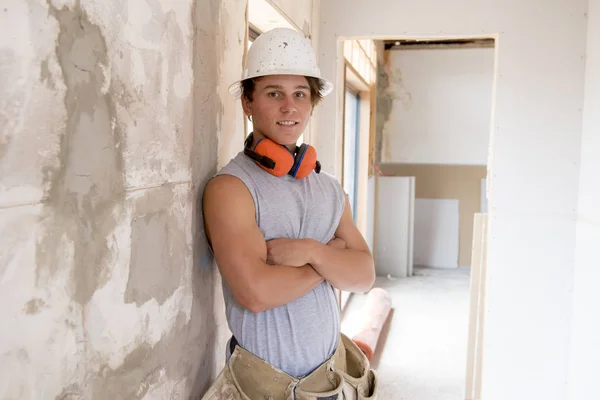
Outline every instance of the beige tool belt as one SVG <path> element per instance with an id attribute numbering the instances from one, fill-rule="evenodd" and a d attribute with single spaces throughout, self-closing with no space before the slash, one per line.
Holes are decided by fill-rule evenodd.
<path id="1" fill-rule="evenodd" d="M 378 378 L 375 371 L 370 368 L 369 361 L 359 348 L 346 335 L 342 334 L 338 346 L 333 355 L 308 376 L 301 378 L 294 378 L 238 346 L 235 349 L 227 363 L 202 399 L 203 400 L 347 400 L 377 400 Z"/>

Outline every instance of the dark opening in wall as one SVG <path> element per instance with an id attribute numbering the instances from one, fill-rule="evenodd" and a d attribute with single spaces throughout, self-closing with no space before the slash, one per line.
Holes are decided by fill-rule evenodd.
<path id="1" fill-rule="evenodd" d="M 471 48 L 493 48 L 495 43 L 494 38 L 459 38 L 455 39 L 408 39 L 384 40 L 384 50 L 398 50 L 432 48 L 462 48 L 466 47 Z"/>

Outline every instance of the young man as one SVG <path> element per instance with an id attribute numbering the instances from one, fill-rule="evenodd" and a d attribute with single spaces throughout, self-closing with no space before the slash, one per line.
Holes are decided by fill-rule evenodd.
<path id="1" fill-rule="evenodd" d="M 374 280 L 374 263 L 367 244 L 354 224 L 348 199 L 338 181 L 321 170 L 314 147 L 296 144 L 321 98 L 332 91 L 331 83 L 320 77 L 312 47 L 303 36 L 294 30 L 278 28 L 265 33 L 256 39 L 247 55 L 247 66 L 242 80 L 232 85 L 230 92 L 241 99 L 244 112 L 253 122 L 253 132 L 246 141 L 244 150 L 231 160 L 206 186 L 203 197 L 203 210 L 207 236 L 222 276 L 228 323 L 233 335 L 227 350 L 227 364 L 206 395 L 204 399 L 226 399 L 226 393 L 249 399 L 342 399 L 373 395 L 376 377 L 364 356 L 352 342 L 340 332 L 340 312 L 334 288 L 347 291 L 364 292 L 370 289 Z"/>

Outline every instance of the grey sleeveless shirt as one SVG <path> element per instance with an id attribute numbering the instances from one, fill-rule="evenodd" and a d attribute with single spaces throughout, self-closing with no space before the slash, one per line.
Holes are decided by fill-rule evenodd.
<path id="1" fill-rule="evenodd" d="M 333 287 L 326 281 L 301 297 L 280 307 L 255 314 L 241 307 L 233 297 L 227 283 L 223 280 L 224 297 L 229 328 L 241 346 L 255 355 L 294 377 L 300 377 L 308 374 L 326 360 L 336 350 L 340 329 L 340 316 L 338 303 Z M 310 238 L 326 244 L 332 238 L 341 219 L 345 204 L 345 194 L 337 179 L 322 171 L 319 175 L 314 171 L 305 179 L 297 179 L 290 176 L 276 177 L 263 170 L 252 160 L 240 152 L 224 167 L 216 175 L 228 174 L 237 177 L 246 185 L 254 200 L 257 223 L 267 241 L 278 238 Z"/>

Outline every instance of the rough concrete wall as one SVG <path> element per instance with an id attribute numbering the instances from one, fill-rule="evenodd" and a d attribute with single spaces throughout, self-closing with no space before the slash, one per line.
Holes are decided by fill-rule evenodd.
<path id="1" fill-rule="evenodd" d="M 211 381 L 223 360 L 225 334 L 219 278 L 204 239 L 198 196 L 206 181 L 217 169 L 218 134 L 233 137 L 220 126 L 224 106 L 216 94 L 223 43 L 229 28 L 245 22 L 231 19 L 229 11 L 245 6 L 245 1 L 174 2 L 165 0 L 98 1 L 94 0 L 9 0 L 0 8 L 0 273 L 0 365 L 0 399 L 183 399 L 200 395 Z"/>
<path id="2" fill-rule="evenodd" d="M 210 102 L 216 101 L 216 108 L 210 116 L 215 118 L 219 149 L 218 164 L 219 169 L 225 165 L 242 149 L 245 137 L 244 126 L 244 115 L 241 102 L 229 94 L 229 86 L 235 81 L 241 78 L 244 54 L 247 37 L 247 27 L 246 18 L 247 0 L 235 0 L 217 1 L 211 0 L 220 10 L 216 20 L 210 20 L 209 14 L 199 12 L 206 7 L 201 5 L 198 14 L 204 19 L 203 26 L 213 26 L 212 31 L 200 28 L 198 38 L 206 40 L 215 39 L 216 47 L 211 49 L 206 53 L 202 53 L 203 58 L 209 54 L 217 54 L 217 63 L 209 76 L 218 78 L 215 86 L 213 82 L 207 82 L 207 87 L 200 87 L 203 93 L 203 101 Z M 205 66 L 205 61 L 201 61 L 201 66 Z M 197 0 L 201 3 L 205 3 L 201 0 Z"/>
<path id="3" fill-rule="evenodd" d="M 247 0 L 208 0 L 196 0 L 192 18 L 195 34 L 193 64 L 195 82 L 194 87 L 193 131 L 194 145 L 190 160 L 193 189 L 192 193 L 195 209 L 192 229 L 195 233 L 194 256 L 194 265 L 190 266 L 194 272 L 194 304 L 190 324 L 189 355 L 194 361 L 194 378 L 190 380 L 190 397 L 201 396 L 222 368 L 225 361 L 225 347 L 230 334 L 226 321 L 220 275 L 206 241 L 201 211 L 201 193 L 207 181 L 222 165 L 236 154 L 243 145 L 244 131 L 242 106 L 228 92 L 228 86 L 242 75 L 242 57 L 244 52 L 247 27 L 246 14 Z"/>

